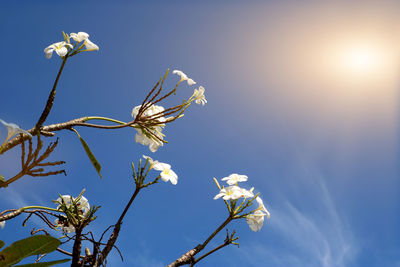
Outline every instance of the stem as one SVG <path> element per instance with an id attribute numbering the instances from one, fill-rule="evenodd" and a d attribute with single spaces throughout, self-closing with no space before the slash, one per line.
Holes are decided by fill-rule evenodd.
<path id="1" fill-rule="evenodd" d="M 138 194 L 141 188 L 142 187 L 136 187 L 135 191 L 125 208 L 119 219 L 118 218 L 117 224 L 121 224 L 123 219 L 130 207 L 134 200 Z"/>
<path id="2" fill-rule="evenodd" d="M 231 243 L 225 243 L 224 241 L 224 243 L 208 252 L 201 256 L 192 263 L 191 266 L 192 266 L 197 263 L 201 260 L 213 253 L 224 247 L 229 245 Z"/>
<path id="3" fill-rule="evenodd" d="M 22 177 L 26 174 L 24 171 L 21 171 L 20 173 L 11 178 L 6 181 L 1 183 L 0 186 L 0 188 L 7 187 L 10 183 L 14 182 Z"/>
<path id="4" fill-rule="evenodd" d="M 203 248 L 210 242 L 215 235 L 219 232 L 228 224 L 233 220 L 233 218 L 230 214 L 229 217 L 214 231 L 202 245 Z"/>
<path id="5" fill-rule="evenodd" d="M 76 233 L 75 240 L 73 246 L 73 252 L 71 266 L 79 266 L 79 262 L 81 249 L 81 238 L 82 230 L 81 228 L 77 228 L 76 230 L 75 228 Z"/>
<path id="6" fill-rule="evenodd" d="M 120 124 L 125 124 L 125 122 L 120 121 L 110 118 L 98 116 L 89 116 L 88 118 L 87 116 L 85 122 L 89 120 L 103 120 L 112 122 Z"/>
<path id="7" fill-rule="evenodd" d="M 19 209 L 21 212 L 26 210 L 29 209 L 35 209 L 48 210 L 53 211 L 60 212 L 60 210 L 52 208 L 40 206 L 27 206 Z"/>
<path id="8" fill-rule="evenodd" d="M 34 132 L 37 133 L 47 118 L 52 108 L 54 101 L 56 93 L 56 88 L 60 77 L 68 57 L 68 53 L 63 59 L 61 66 L 58 73 L 52 89 L 47 100 L 46 106 L 45 107 L 37 123 L 36 124 Z"/>
<path id="9" fill-rule="evenodd" d="M 96 267 L 101 266 L 114 246 L 119 234 L 121 224 L 123 219 L 130 207 L 134 200 L 138 194 L 141 188 L 140 186 L 136 186 L 135 192 L 134 193 L 125 208 L 118 220 L 110 237 L 106 245 L 102 251 L 100 255 L 93 266 Z"/>
<path id="10" fill-rule="evenodd" d="M 168 267 L 174 267 L 183 265 L 191 263 L 193 263 L 194 259 L 194 256 L 204 249 L 209 242 L 214 238 L 216 234 L 222 230 L 226 225 L 234 219 L 232 214 L 229 214 L 229 217 L 211 234 L 204 243 L 198 245 L 184 254 L 179 258 L 167 266 Z"/>

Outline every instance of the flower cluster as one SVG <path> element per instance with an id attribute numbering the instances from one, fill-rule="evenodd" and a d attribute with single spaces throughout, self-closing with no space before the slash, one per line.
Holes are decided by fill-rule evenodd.
<path id="1" fill-rule="evenodd" d="M 188 85 L 193 85 L 197 83 L 180 70 L 174 70 L 172 74 L 177 74 L 181 78 L 178 82 L 173 90 L 158 99 L 154 99 L 158 96 L 162 89 L 162 85 L 168 73 L 168 71 L 162 80 L 159 81 L 149 94 L 142 105 L 139 105 L 133 108 L 132 115 L 136 124 L 132 127 L 136 128 L 137 132 L 135 136 L 135 141 L 143 145 L 148 146 L 151 152 L 156 152 L 160 146 L 163 146 L 163 143 L 167 143 L 164 139 L 165 136 L 162 132 L 166 124 L 175 120 L 183 116 L 183 111 L 193 102 L 204 106 L 207 102 L 204 95 L 205 88 L 200 85 L 199 89 L 194 89 L 193 95 L 186 101 L 179 105 L 165 109 L 164 107 L 155 104 L 167 97 L 176 92 L 177 86 L 183 81 L 187 81 Z M 160 88 L 156 92 L 156 88 L 161 83 Z M 165 115 L 173 115 L 167 118 L 166 119 Z M 156 94 L 151 98 L 152 93 Z M 146 102 L 149 98 L 150 100 Z"/>
<path id="2" fill-rule="evenodd" d="M 63 33 L 64 37 L 64 41 L 60 42 L 54 43 L 45 48 L 44 51 L 46 58 L 50 59 L 54 51 L 61 57 L 65 57 L 69 51 L 72 51 L 75 47 L 76 49 L 71 55 L 81 52 L 88 51 L 94 51 L 99 50 L 98 46 L 89 40 L 89 34 L 83 32 L 71 33 L 70 35 Z M 75 41 L 75 45 L 71 44 L 71 37 Z M 84 46 L 86 48 L 82 50 Z M 77 45 L 83 43 L 79 46 Z"/>
<path id="3" fill-rule="evenodd" d="M 147 126 L 145 132 L 142 128 L 136 129 L 137 133 L 135 136 L 135 141 L 143 145 L 148 146 L 151 152 L 156 152 L 159 147 L 163 145 L 163 140 L 164 136 L 162 133 L 162 131 L 165 126 L 166 119 L 163 115 L 164 107 L 156 105 L 152 105 L 145 109 L 141 115 L 144 118 L 152 121 L 152 125 Z M 140 105 L 133 108 L 132 113 L 132 117 L 136 118 L 142 105 Z"/>
<path id="4" fill-rule="evenodd" d="M 84 196 L 80 196 L 75 198 L 69 195 L 62 195 L 54 202 L 58 204 L 56 209 L 64 212 L 67 210 L 72 210 L 72 214 L 79 214 L 79 217 L 85 217 L 90 210 L 90 206 L 88 200 Z M 55 224 L 61 228 L 64 233 L 70 233 L 75 231 L 75 227 L 71 223 L 64 215 L 60 215 L 58 219 L 55 220 Z"/>
<path id="5" fill-rule="evenodd" d="M 244 198 L 244 200 L 249 199 L 246 205 L 251 205 L 254 199 L 255 199 L 259 206 L 254 210 L 245 216 L 247 222 L 252 231 L 259 231 L 263 224 L 265 216 L 270 217 L 270 213 L 269 212 L 264 205 L 262 199 L 257 195 L 253 195 L 254 187 L 249 190 L 242 188 L 238 186 L 238 182 L 245 182 L 249 178 L 245 175 L 240 175 L 235 173 L 228 176 L 221 179 L 221 180 L 226 182 L 229 186 L 221 188 L 219 193 L 213 199 L 218 199 L 222 197 L 225 201 L 230 201 L 232 206 L 236 205 L 236 201 L 241 198 Z M 218 186 L 220 185 L 216 182 Z"/>
<path id="6" fill-rule="evenodd" d="M 158 171 L 161 171 L 160 176 L 162 180 L 166 182 L 170 181 L 173 185 L 176 185 L 178 180 L 178 177 L 176 173 L 171 169 L 171 165 L 157 161 L 158 160 L 153 160 L 151 157 L 143 155 L 143 159 L 144 158 L 148 161 L 150 165 L 149 169 L 154 169 Z"/>

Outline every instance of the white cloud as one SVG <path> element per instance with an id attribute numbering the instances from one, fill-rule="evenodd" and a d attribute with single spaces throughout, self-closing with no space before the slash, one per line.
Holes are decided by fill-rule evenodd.
<path id="1" fill-rule="evenodd" d="M 273 240 L 280 240 L 275 243 L 261 242 L 243 245 L 240 250 L 249 261 L 249 266 L 259 266 L 260 262 L 269 262 L 264 266 L 292 266 L 325 267 L 342 267 L 349 266 L 353 261 L 357 255 L 358 247 L 350 228 L 341 216 L 336 207 L 324 183 L 320 180 L 315 184 L 303 185 L 302 189 L 313 196 L 313 204 L 307 204 L 307 208 L 303 208 L 302 203 L 287 200 L 281 207 L 277 207 L 271 209 L 271 218 L 265 226 L 270 228 L 269 233 L 274 235 Z"/>

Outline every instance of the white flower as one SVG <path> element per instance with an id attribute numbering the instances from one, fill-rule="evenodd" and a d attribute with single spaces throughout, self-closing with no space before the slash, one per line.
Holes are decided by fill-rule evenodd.
<path id="1" fill-rule="evenodd" d="M 165 110 L 165 108 L 161 106 L 155 105 L 151 105 L 151 106 L 146 108 L 146 110 L 141 114 L 146 117 L 151 117 L 155 115 L 156 119 L 153 119 L 159 122 L 165 122 L 165 117 L 163 116 L 161 116 L 163 111 Z M 132 114 L 131 112 L 132 117 L 136 117 L 138 114 L 139 110 L 141 107 L 141 105 L 137 105 L 139 106 L 135 106 L 132 110 Z M 157 114 L 159 115 L 156 115 Z"/>
<path id="2" fill-rule="evenodd" d="M 237 186 L 229 186 L 225 188 L 222 188 L 219 193 L 213 198 L 216 199 L 217 199 L 221 197 L 225 200 L 234 200 L 238 199 L 243 196 L 243 192 L 242 191 L 243 189 Z"/>
<path id="3" fill-rule="evenodd" d="M 88 39 L 89 38 L 89 34 L 88 34 L 84 32 L 80 32 L 76 33 L 72 33 L 70 34 L 70 38 L 71 38 L 77 42 L 81 42 Z"/>
<path id="4" fill-rule="evenodd" d="M 149 168 L 151 169 L 155 166 L 153 165 L 160 163 L 156 160 L 154 160 L 150 157 L 145 155 L 143 155 L 143 159 L 144 158 L 149 161 L 150 166 Z"/>
<path id="5" fill-rule="evenodd" d="M 235 173 L 233 174 L 232 174 L 227 177 L 222 178 L 221 180 L 223 181 L 227 181 L 227 184 L 232 185 L 239 183 L 237 182 L 242 182 L 247 181 L 248 177 L 245 175 L 240 175 Z"/>
<path id="6" fill-rule="evenodd" d="M 143 159 L 144 157 L 150 164 L 150 169 L 154 168 L 155 170 L 160 171 L 161 171 L 160 175 L 162 180 L 166 182 L 171 181 L 172 184 L 177 184 L 177 180 L 178 178 L 176 174 L 172 169 L 171 171 L 171 167 L 169 164 L 160 162 L 156 160 L 154 160 L 150 157 L 145 155 L 143 155 Z"/>
<path id="7" fill-rule="evenodd" d="M 163 142 L 157 139 L 156 137 L 150 138 L 143 133 L 141 129 L 136 129 L 138 133 L 136 133 L 135 138 L 135 142 L 139 143 L 146 146 L 149 146 L 149 150 L 154 153 L 155 152 L 157 151 L 160 146 L 163 146 Z M 162 128 L 160 127 L 154 127 L 153 132 L 153 133 L 161 139 L 163 139 L 163 136 L 160 129 Z"/>
<path id="8" fill-rule="evenodd" d="M 205 99 L 204 92 L 205 90 L 203 86 L 200 86 L 198 90 L 196 89 L 194 89 L 193 97 L 195 98 L 195 103 L 200 105 L 200 104 L 204 106 L 207 102 L 206 97 Z"/>
<path id="9" fill-rule="evenodd" d="M 151 121 L 161 123 L 154 126 L 148 126 L 149 130 L 156 136 L 152 136 L 149 132 L 150 137 L 144 133 L 142 129 L 136 129 L 138 133 L 135 136 L 135 141 L 143 145 L 149 146 L 150 151 L 156 152 L 159 147 L 164 145 L 162 141 L 164 137 L 162 133 L 163 128 L 165 125 L 164 123 L 166 120 L 162 113 L 165 110 L 164 107 L 156 105 L 151 105 L 141 114 L 145 117 L 149 117 Z M 133 108 L 131 113 L 132 117 L 136 117 L 142 105 L 140 105 Z"/>
<path id="10" fill-rule="evenodd" d="M 75 230 L 74 226 L 70 223 L 66 217 L 62 215 L 58 216 L 60 218 L 55 220 L 55 224 L 56 224 L 61 227 L 62 231 L 66 233 L 70 233 L 75 231 Z M 81 196 L 79 200 L 76 204 L 79 212 L 82 216 L 86 216 L 87 214 L 90 210 L 90 206 L 88 200 L 83 196 Z M 69 195 L 63 195 L 57 199 L 56 202 L 60 205 L 56 206 L 59 211 L 61 207 L 61 204 L 65 204 L 66 208 L 70 208 L 72 204 L 72 200 L 73 201 L 75 202 L 75 198 Z"/>
<path id="11" fill-rule="evenodd" d="M 82 214 L 84 216 L 89 212 L 90 208 L 90 206 L 88 200 L 83 196 L 81 196 L 81 197 L 77 204 L 78 209 Z M 73 201 L 76 199 L 69 195 L 63 195 L 57 199 L 56 202 L 61 203 L 65 203 L 66 207 L 69 208 L 72 204 L 71 200 Z M 60 203 L 57 207 L 57 209 L 60 209 L 61 205 Z"/>
<path id="12" fill-rule="evenodd" d="M 177 183 L 178 177 L 176 173 L 171 169 L 171 165 L 170 165 L 166 163 L 158 162 L 154 163 L 153 168 L 156 170 L 161 171 L 160 175 L 162 180 L 166 182 L 170 181 L 173 185 L 176 185 Z"/>
<path id="13" fill-rule="evenodd" d="M 10 138 L 17 134 L 21 134 L 20 133 L 28 135 L 31 139 L 32 137 L 32 135 L 28 132 L 19 128 L 19 126 L 13 123 L 8 123 L 0 119 L 0 121 L 5 127 L 6 125 L 7 131 L 7 137 L 5 141 L 4 142 L 8 141 Z"/>
<path id="14" fill-rule="evenodd" d="M 86 48 L 86 51 L 92 51 L 99 50 L 99 47 L 95 44 L 89 40 L 89 34 L 88 34 L 85 32 L 78 32 L 77 34 L 75 33 L 71 33 L 70 36 L 72 39 L 79 43 L 80 42 L 84 41 L 84 44 Z"/>
<path id="15" fill-rule="evenodd" d="M 86 42 L 85 43 L 86 51 L 95 51 L 99 50 L 99 47 L 88 39 L 84 41 Z"/>
<path id="16" fill-rule="evenodd" d="M 188 78 L 186 74 L 179 70 L 175 70 L 174 69 L 173 74 L 176 74 L 180 76 L 181 78 L 180 82 L 181 81 L 182 81 L 186 80 L 189 86 L 196 84 L 196 83 L 193 79 L 189 78 Z"/>
<path id="17" fill-rule="evenodd" d="M 263 225 L 264 219 L 265 214 L 260 210 L 256 210 L 254 213 L 247 215 L 246 220 L 251 230 L 257 232 L 255 231 L 260 231 Z"/>
<path id="18" fill-rule="evenodd" d="M 259 205 L 259 206 L 257 210 L 264 212 L 268 219 L 270 218 L 270 213 L 266 208 L 263 203 L 262 199 L 259 197 L 257 197 L 256 200 Z"/>
<path id="19" fill-rule="evenodd" d="M 5 221 L 1 221 L 0 224 L 1 229 L 3 229 L 5 226 Z"/>
<path id="20" fill-rule="evenodd" d="M 67 218 L 63 216 L 60 216 L 60 219 L 56 219 L 55 222 L 56 226 L 57 224 L 59 228 L 60 226 L 62 230 L 65 233 L 70 233 L 75 232 L 75 228 L 72 224 L 68 222 Z"/>
<path id="21" fill-rule="evenodd" d="M 241 188 L 241 195 L 242 193 L 241 197 L 247 198 L 251 198 L 254 197 L 253 191 L 254 189 L 254 187 L 249 190 L 247 190 L 243 188 Z"/>
<path id="22" fill-rule="evenodd" d="M 46 58 L 50 59 L 52 56 L 54 50 L 60 57 L 64 57 L 67 53 L 68 51 L 67 47 L 73 48 L 73 46 L 72 45 L 67 43 L 64 41 L 60 42 L 58 42 L 51 45 L 45 48 L 44 51 Z"/>

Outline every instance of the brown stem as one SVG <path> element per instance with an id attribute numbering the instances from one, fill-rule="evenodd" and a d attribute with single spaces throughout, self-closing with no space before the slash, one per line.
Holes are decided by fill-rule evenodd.
<path id="1" fill-rule="evenodd" d="M 75 239 L 73 246 L 72 260 L 71 267 L 79 266 L 79 262 L 81 249 L 81 242 L 82 228 L 76 228 L 75 230 L 76 234 Z"/>
<path id="2" fill-rule="evenodd" d="M 56 93 L 56 88 L 60 77 L 68 57 L 68 55 L 66 55 L 63 59 L 62 63 L 54 83 L 51 91 L 47 100 L 46 106 L 45 107 L 37 123 L 36 124 L 34 132 L 36 133 L 40 131 L 39 130 L 40 128 L 47 118 L 52 108 L 54 101 Z"/>
<path id="3" fill-rule="evenodd" d="M 115 243 L 118 237 L 123 218 L 126 214 L 134 200 L 138 194 L 141 188 L 140 186 L 136 186 L 135 192 L 134 193 L 125 208 L 118 220 L 110 237 L 106 245 L 100 254 L 95 263 L 93 266 L 96 267 L 101 266 L 114 246 Z"/>
<path id="4" fill-rule="evenodd" d="M 227 230 L 227 234 L 226 238 L 222 244 L 206 253 L 198 258 L 192 261 L 192 262 L 190 265 L 190 267 L 194 266 L 196 264 L 203 259 L 215 252 L 231 244 L 235 244 L 234 241 L 235 241 L 239 238 L 238 237 L 234 237 L 235 233 L 235 230 L 230 236 Z M 238 245 L 237 242 L 236 245 Z"/>
<path id="5" fill-rule="evenodd" d="M 11 219 L 21 214 L 22 212 L 22 211 L 18 209 L 19 210 L 11 210 L 5 211 L 0 214 L 2 214 L 9 211 L 13 211 L 8 213 L 7 214 L 3 215 L 0 216 L 0 221 L 3 221 Z"/>
<path id="6" fill-rule="evenodd" d="M 207 238 L 203 243 L 198 245 L 184 254 L 173 262 L 170 264 L 166 266 L 169 267 L 174 267 L 189 264 L 195 261 L 194 256 L 204 249 L 209 242 L 213 239 L 218 232 L 219 232 L 228 224 L 233 220 L 233 218 L 230 213 L 228 218 Z"/>
<path id="7" fill-rule="evenodd" d="M 132 125 L 137 122 L 133 121 L 121 125 L 111 126 L 91 124 L 85 123 L 89 117 L 82 117 L 80 118 L 74 119 L 66 122 L 48 125 L 49 126 L 44 126 L 40 128 L 40 133 L 44 132 L 46 133 L 68 129 L 75 126 L 81 126 L 97 128 L 106 129 L 117 129 L 127 127 Z M 24 141 L 29 139 L 29 135 L 24 134 L 17 136 L 5 144 L 3 148 L 0 153 L 1 154 L 9 150 Z M 35 127 L 27 131 L 34 136 L 38 134 L 35 131 Z"/>

